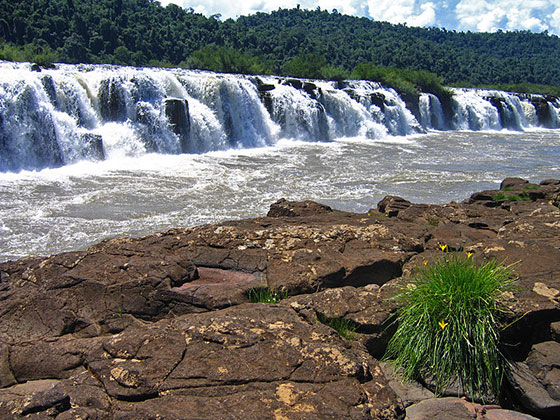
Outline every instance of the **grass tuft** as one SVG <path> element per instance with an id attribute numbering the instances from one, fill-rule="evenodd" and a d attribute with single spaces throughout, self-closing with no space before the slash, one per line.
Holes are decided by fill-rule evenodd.
<path id="1" fill-rule="evenodd" d="M 396 316 L 397 330 L 389 343 L 385 358 L 394 360 L 395 367 L 408 380 L 426 378 L 433 380 L 436 387 L 436 393 L 440 394 L 457 379 L 461 392 L 484 401 L 489 397 L 498 397 L 507 362 L 499 348 L 500 331 L 502 327 L 501 316 L 505 309 L 499 302 L 500 295 L 509 288 L 513 280 L 512 266 L 505 266 L 493 260 L 477 264 L 472 258 L 446 254 L 443 258 L 421 268 L 416 275 L 414 283 L 403 289 L 398 297 L 403 303 Z"/>
<path id="2" fill-rule="evenodd" d="M 354 325 L 348 320 L 342 317 L 330 318 L 321 313 L 318 313 L 317 317 L 320 322 L 325 325 L 337 331 L 340 336 L 348 340 L 352 340 L 354 337 L 356 329 Z"/>
<path id="3" fill-rule="evenodd" d="M 493 201 L 501 201 L 506 199 L 507 197 L 505 193 L 501 192 L 500 192 L 491 197 Z"/>
<path id="4" fill-rule="evenodd" d="M 251 289 L 247 292 L 247 296 L 251 303 L 279 303 L 283 299 L 288 297 L 287 291 L 281 291 L 277 289 L 272 290 L 267 287 L 259 287 Z"/>
<path id="5" fill-rule="evenodd" d="M 526 196 L 528 195 L 521 194 L 523 195 L 513 195 L 507 196 L 507 200 L 510 201 L 530 201 L 530 197 Z"/>

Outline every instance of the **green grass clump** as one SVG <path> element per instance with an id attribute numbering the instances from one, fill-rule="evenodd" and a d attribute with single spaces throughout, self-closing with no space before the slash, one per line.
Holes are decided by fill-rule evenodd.
<path id="1" fill-rule="evenodd" d="M 449 255 L 420 269 L 412 285 L 404 289 L 398 297 L 403 303 L 396 317 L 397 329 L 389 343 L 385 358 L 394 360 L 395 367 L 407 380 L 425 378 L 434 381 L 438 395 L 457 379 L 461 392 L 483 401 L 490 396 L 498 397 L 507 362 L 499 348 L 500 331 L 502 327 L 501 316 L 505 308 L 499 302 L 499 297 L 513 282 L 512 266 L 505 266 L 492 260 L 476 264 L 469 256 Z"/>
<path id="2" fill-rule="evenodd" d="M 352 340 L 354 337 L 356 328 L 350 321 L 342 317 L 330 318 L 321 313 L 318 313 L 317 317 L 320 322 L 325 325 L 337 331 L 340 336 L 348 340 Z"/>
<path id="3" fill-rule="evenodd" d="M 505 193 L 501 192 L 500 192 L 496 194 L 492 197 L 493 202 L 494 201 L 498 201 L 505 200 L 507 197 Z"/>
<path id="4" fill-rule="evenodd" d="M 250 303 L 277 303 L 284 299 L 288 297 L 287 291 L 281 291 L 277 289 L 272 289 L 272 290 L 267 287 L 260 287 L 251 289 L 247 293 Z"/>
<path id="5" fill-rule="evenodd" d="M 511 202 L 512 201 L 530 201 L 530 197 L 529 197 L 524 193 L 521 195 L 514 195 L 516 194 L 507 195 L 503 192 L 499 192 L 493 196 L 492 199 L 494 201 L 501 201 L 506 200 Z"/>
<path id="6" fill-rule="evenodd" d="M 508 201 L 530 201 L 530 199 L 528 196 L 524 195 L 510 195 L 506 197 Z"/>
<path id="7" fill-rule="evenodd" d="M 524 187 L 524 190 L 536 190 L 540 188 L 540 186 L 539 185 L 529 184 Z"/>

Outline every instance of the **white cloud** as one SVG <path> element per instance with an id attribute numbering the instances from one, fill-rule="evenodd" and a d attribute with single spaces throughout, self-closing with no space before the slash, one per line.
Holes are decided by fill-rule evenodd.
<path id="1" fill-rule="evenodd" d="M 554 19 L 560 9 L 560 2 L 556 0 L 460 0 L 456 6 L 456 14 L 459 24 L 457 29 L 462 30 L 484 31 L 493 32 L 499 29 L 508 30 L 528 30 L 539 32 L 546 30 L 556 33 L 560 33 L 560 22 Z"/>
<path id="2" fill-rule="evenodd" d="M 415 0 L 368 0 L 368 12 L 371 17 L 379 21 L 385 21 L 393 23 L 406 23 L 411 26 L 424 26 L 433 25 L 436 21 L 436 7 L 435 3 Z"/>
<path id="3" fill-rule="evenodd" d="M 361 16 L 368 16 L 376 20 L 394 23 L 406 23 L 410 26 L 444 26 L 448 29 L 479 31 L 514 30 L 528 30 L 539 32 L 545 30 L 560 35 L 560 0 L 345 0 L 245 0 L 241 1 L 221 0 L 159 0 L 162 5 L 175 3 L 185 8 L 192 7 L 197 12 L 209 16 L 220 12 L 224 19 L 253 14 L 259 11 L 269 12 L 282 8 L 294 8 L 298 4 L 304 9 L 315 9 L 319 6 L 323 10 L 331 11 L 336 8 L 340 13 Z"/>
<path id="4" fill-rule="evenodd" d="M 411 18 L 408 22 L 411 26 L 426 26 L 435 25 L 436 19 L 435 4 L 431 2 L 427 2 L 419 6 L 422 11 L 421 14 Z"/>

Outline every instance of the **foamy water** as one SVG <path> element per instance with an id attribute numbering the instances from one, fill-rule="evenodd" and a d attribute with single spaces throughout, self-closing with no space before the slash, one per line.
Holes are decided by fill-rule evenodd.
<path id="1" fill-rule="evenodd" d="M 553 130 L 534 130 L 526 132 L 433 132 L 426 135 L 387 137 L 373 140 L 362 137 L 344 138 L 331 142 L 310 142 L 283 140 L 270 147 L 178 155 L 146 154 L 138 156 L 110 156 L 108 160 L 97 162 L 83 162 L 38 172 L 0 173 L 0 261 L 35 254 L 42 255 L 83 248 L 104 238 L 125 235 L 140 236 L 173 227 L 183 227 L 226 220 L 265 215 L 271 203 L 282 197 L 293 200 L 312 199 L 342 210 L 365 212 L 387 194 L 398 195 L 414 202 L 439 203 L 463 200 L 475 191 L 496 187 L 505 176 L 521 176 L 533 181 L 560 177 L 560 132 Z"/>

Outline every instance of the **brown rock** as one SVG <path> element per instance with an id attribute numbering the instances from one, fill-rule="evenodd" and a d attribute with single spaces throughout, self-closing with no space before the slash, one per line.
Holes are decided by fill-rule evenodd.
<path id="1" fill-rule="evenodd" d="M 523 185 L 524 186 L 530 182 L 526 180 L 521 178 L 511 177 L 503 180 L 500 185 L 500 190 L 507 188 L 515 189 L 520 187 L 523 188 Z"/>
<path id="2" fill-rule="evenodd" d="M 272 204 L 266 217 L 301 217 L 324 214 L 334 211 L 328 206 L 311 201 L 296 202 L 292 201 L 288 201 L 285 199 L 279 199 L 276 203 Z"/>
<path id="3" fill-rule="evenodd" d="M 556 322 L 554 322 L 550 324 L 551 333 L 551 337 L 554 341 L 559 342 L 560 342 L 560 321 Z"/>
<path id="4" fill-rule="evenodd" d="M 367 353 L 381 358 L 393 329 L 385 327 L 398 302 L 392 297 L 413 278 L 417 265 L 445 256 L 438 246 L 445 245 L 453 252 L 474 252 L 474 259 L 495 258 L 507 264 L 514 263 L 518 278 L 514 288 L 502 295 L 510 322 L 521 318 L 503 333 L 514 360 L 524 360 L 533 348 L 522 368 L 531 380 L 518 389 L 536 390 L 535 405 L 549 410 L 556 394 L 556 364 L 549 361 L 553 345 L 541 343 L 551 338 L 551 322 L 560 320 L 560 209 L 560 182 L 545 182 L 538 186 L 515 181 L 511 194 L 527 194 L 533 201 L 492 201 L 495 190 L 477 194 L 464 202 L 440 206 L 411 203 L 392 197 L 379 206 L 388 217 L 374 211 L 370 216 L 334 211 L 318 203 L 281 201 L 272 206 L 270 217 L 178 229 L 134 239 L 122 238 L 105 241 L 86 250 L 47 257 L 35 257 L 0 264 L 0 418 L 115 419 L 184 418 L 186 411 L 194 418 L 283 418 L 304 419 L 401 418 L 404 410 L 376 362 Z M 295 295 L 278 305 L 247 305 L 247 292 L 254 287 L 281 289 Z M 432 417 L 457 415 L 516 416 L 511 413 L 452 402 Z M 350 342 L 316 320 L 319 313 L 329 318 L 344 318 L 357 328 L 356 339 Z M 416 401 L 404 391 L 406 405 Z"/>
<path id="5" fill-rule="evenodd" d="M 394 196 L 385 196 L 377 205 L 377 210 L 380 212 L 385 214 L 390 217 L 396 217 L 400 211 L 408 208 L 412 203 L 400 197 Z"/>
<path id="6" fill-rule="evenodd" d="M 525 362 L 526 363 L 517 363 L 509 379 L 513 389 L 525 409 L 541 418 L 552 419 L 557 419 L 560 415 L 560 343 L 551 341 L 541 343 L 534 345 Z"/>
<path id="7" fill-rule="evenodd" d="M 31 412 L 52 413 L 66 411 L 66 419 L 86 412 L 94 418 L 183 418 L 187 412 L 190 418 L 274 418 L 280 416 L 298 419 L 346 418 L 351 419 L 380 418 L 393 419 L 402 418 L 402 405 L 387 383 L 376 362 L 362 349 L 350 346 L 328 327 L 303 320 L 288 306 L 248 304 L 210 313 L 191 315 L 130 328 L 117 335 L 96 339 L 97 346 L 83 347 L 80 340 L 62 337 L 53 341 L 53 348 L 72 344 L 86 368 L 61 382 L 53 381 L 45 395 L 47 385 L 21 393 L 21 400 L 14 396 L 14 387 L 0 390 L 0 413 L 6 413 L 5 418 L 20 418 Z M 41 375 L 63 377 L 66 366 L 58 361 L 60 354 L 48 354 L 36 344 L 26 354 L 41 353 L 43 365 L 52 365 Z M 24 363 L 16 360 L 18 367 Z"/>

